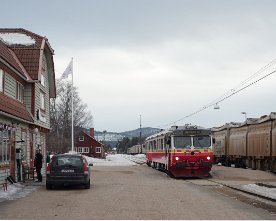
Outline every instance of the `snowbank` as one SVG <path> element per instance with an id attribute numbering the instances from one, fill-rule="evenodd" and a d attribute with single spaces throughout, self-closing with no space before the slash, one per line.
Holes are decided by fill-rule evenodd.
<path id="1" fill-rule="evenodd" d="M 244 189 L 251 192 L 274 199 L 276 199 L 276 188 L 269 188 L 264 186 L 260 186 L 255 184 L 247 184 L 249 185 L 244 185 L 243 188 Z"/>
<path id="2" fill-rule="evenodd" d="M 33 186 L 27 186 L 17 183 L 13 183 L 15 184 L 8 185 L 7 191 L 1 190 L 0 191 L 0 202 L 2 202 L 6 200 L 13 200 L 21 198 L 26 196 L 33 191 L 36 190 L 37 187 Z"/>
<path id="3" fill-rule="evenodd" d="M 89 163 L 93 163 L 94 166 L 126 166 L 137 165 L 137 164 L 130 160 L 123 157 L 125 155 L 121 154 L 117 154 L 113 155 L 108 155 L 107 154 L 106 159 L 102 159 L 87 157 L 85 156 L 88 162 Z"/>

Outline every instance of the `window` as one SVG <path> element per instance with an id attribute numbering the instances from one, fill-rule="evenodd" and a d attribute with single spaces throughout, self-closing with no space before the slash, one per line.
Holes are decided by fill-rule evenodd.
<path id="1" fill-rule="evenodd" d="M 96 147 L 96 153 L 101 153 L 101 147 Z"/>
<path id="2" fill-rule="evenodd" d="M 180 137 L 174 137 L 174 144 L 175 148 L 180 149 L 190 149 L 191 145 L 192 145 L 191 138 L 192 137 L 182 137 L 178 136 Z"/>
<path id="3" fill-rule="evenodd" d="M 150 149 L 153 150 L 153 141 L 150 141 Z"/>
<path id="4" fill-rule="evenodd" d="M 83 150 L 84 153 L 89 153 L 89 148 L 88 147 L 84 147 Z"/>
<path id="5" fill-rule="evenodd" d="M 3 142 L 0 142 L 0 163 L 9 163 L 10 157 L 10 149 L 9 140 L 3 140 Z M 0 132 L 1 134 L 1 130 Z"/>
<path id="6" fill-rule="evenodd" d="M 23 102 L 23 89 L 24 89 L 22 84 L 18 82 L 17 83 L 17 95 L 16 93 L 17 96 L 16 97 L 18 101 Z"/>
<path id="7" fill-rule="evenodd" d="M 81 157 L 77 156 L 63 155 L 65 156 L 57 156 L 52 158 L 53 160 L 53 165 L 58 166 L 64 166 L 62 165 L 73 166 L 77 167 L 79 166 L 83 166 L 83 161 Z"/>
<path id="8" fill-rule="evenodd" d="M 82 153 L 82 147 L 79 147 L 78 149 L 78 153 Z"/>
<path id="9" fill-rule="evenodd" d="M 84 136 L 79 136 L 79 141 L 84 141 Z"/>
<path id="10" fill-rule="evenodd" d="M 10 144 L 9 140 L 12 134 L 12 131 L 5 128 L 1 130 L 0 131 L 0 164 L 3 163 L 9 163 L 10 157 Z"/>
<path id="11" fill-rule="evenodd" d="M 42 92 L 40 92 L 40 109 L 45 110 L 45 94 Z"/>
<path id="12" fill-rule="evenodd" d="M 43 74 L 41 74 L 41 85 L 45 87 L 45 78 Z"/>
<path id="13" fill-rule="evenodd" d="M 4 76 L 4 74 L 3 70 L 0 69 L 0 92 L 3 92 Z"/>
<path id="14" fill-rule="evenodd" d="M 156 150 L 157 148 L 157 141 L 155 139 L 153 142 L 153 149 Z"/>
<path id="15" fill-rule="evenodd" d="M 194 147 L 197 148 L 201 148 L 205 147 L 204 148 L 212 146 L 211 145 L 211 138 L 208 136 L 195 136 L 193 139 Z"/>

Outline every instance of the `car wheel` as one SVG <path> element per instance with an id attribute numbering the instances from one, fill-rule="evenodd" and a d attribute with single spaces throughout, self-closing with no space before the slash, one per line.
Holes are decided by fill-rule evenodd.
<path id="1" fill-rule="evenodd" d="M 52 185 L 48 183 L 46 183 L 46 189 L 48 190 L 52 189 Z"/>

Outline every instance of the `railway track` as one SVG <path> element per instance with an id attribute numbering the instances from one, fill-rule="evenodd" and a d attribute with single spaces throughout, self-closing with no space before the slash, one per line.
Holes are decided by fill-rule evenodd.
<path id="1" fill-rule="evenodd" d="M 212 178 L 208 178 L 206 179 L 202 179 L 184 180 L 187 182 L 191 183 L 195 185 L 204 186 L 211 186 L 215 187 L 216 186 L 225 187 L 238 192 L 247 194 L 251 196 L 259 197 L 259 198 L 267 200 L 274 203 L 275 201 L 276 203 L 276 199 L 269 197 L 243 189 L 230 185 L 224 183 L 217 180 L 213 180 Z M 141 158 L 131 155 L 124 155 L 124 159 L 125 158 L 140 165 L 146 164 L 146 159 Z"/>
<path id="2" fill-rule="evenodd" d="M 137 157 L 133 155 L 123 155 L 124 158 L 129 160 L 140 165 L 146 164 L 146 159 L 142 159 L 144 158 Z"/>
<path id="3" fill-rule="evenodd" d="M 229 185 L 227 185 L 227 184 L 212 180 L 208 179 L 208 181 L 224 186 L 237 191 L 245 193 L 250 195 L 259 197 L 260 198 L 268 200 L 274 202 L 276 202 L 276 199 L 269 197 L 256 193 L 251 192 L 243 189 L 239 188 Z"/>
<path id="4" fill-rule="evenodd" d="M 230 185 L 220 182 L 216 180 L 213 180 L 210 178 L 206 179 L 192 180 L 185 180 L 185 181 L 196 185 L 203 186 L 217 186 L 229 188 L 229 189 L 244 193 L 245 193 L 249 195 L 261 198 L 267 200 L 271 202 L 276 202 L 276 199 L 269 197 L 256 193 L 254 193 L 250 191 L 243 189 Z"/>

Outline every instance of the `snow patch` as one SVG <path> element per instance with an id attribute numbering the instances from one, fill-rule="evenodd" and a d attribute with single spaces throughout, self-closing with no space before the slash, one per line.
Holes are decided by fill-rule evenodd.
<path id="1" fill-rule="evenodd" d="M 274 199 L 276 199 L 276 188 L 269 188 L 264 186 L 260 186 L 255 184 L 247 184 L 249 185 L 244 185 L 243 188 L 244 189 L 254 193 L 257 194 L 268 197 Z"/>
<path id="2" fill-rule="evenodd" d="M 103 159 L 93 158 L 85 156 L 88 162 L 89 163 L 93 163 L 94 166 L 127 166 L 138 165 L 130 160 L 132 159 L 128 159 L 124 158 L 124 154 L 117 154 L 111 155 L 113 154 L 105 156 L 107 157 L 105 158 L 107 159 Z"/>
<path id="3" fill-rule="evenodd" d="M 37 187 L 31 186 L 25 186 L 21 184 L 17 183 L 13 183 L 15 184 L 8 185 L 7 191 L 0 190 L 0 202 L 2 202 L 6 200 L 13 200 L 21 198 L 26 196 L 35 190 L 36 190 Z"/>
<path id="4" fill-rule="evenodd" d="M 25 34 L 19 33 L 0 33 L 0 40 L 1 40 L 8 45 L 16 45 L 14 44 L 29 46 L 34 45 L 36 43 L 35 39 L 34 39 L 29 36 Z"/>

